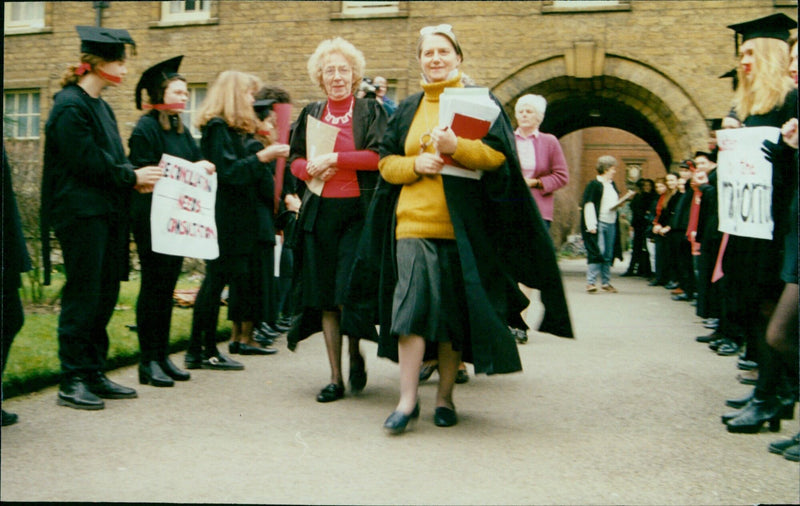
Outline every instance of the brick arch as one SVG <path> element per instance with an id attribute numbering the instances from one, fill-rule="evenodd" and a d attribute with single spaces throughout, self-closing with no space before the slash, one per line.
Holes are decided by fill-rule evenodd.
<path id="1" fill-rule="evenodd" d="M 559 137 L 574 131 L 593 126 L 604 126 L 626 130 L 643 139 L 657 152 L 665 167 L 674 167 L 678 161 L 690 155 L 697 146 L 706 146 L 709 133 L 704 117 L 692 98 L 676 83 L 660 72 L 640 62 L 624 57 L 606 54 L 602 59 L 602 72 L 592 77 L 578 78 L 567 75 L 567 64 L 565 56 L 555 56 L 523 67 L 492 87 L 492 91 L 513 118 L 513 106 L 519 96 L 528 93 L 542 94 L 548 101 L 548 109 L 542 129 Z"/>

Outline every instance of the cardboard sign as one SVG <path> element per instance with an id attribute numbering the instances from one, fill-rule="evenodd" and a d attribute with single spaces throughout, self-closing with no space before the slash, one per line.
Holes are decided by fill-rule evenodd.
<path id="1" fill-rule="evenodd" d="M 164 176 L 155 184 L 151 209 L 151 232 L 152 250 L 157 253 L 210 260 L 219 257 L 218 237 L 215 219 L 215 205 L 217 185 L 217 174 L 207 174 L 205 169 L 193 163 L 175 156 L 164 154 L 159 164 Z"/>
<path id="2" fill-rule="evenodd" d="M 780 129 L 772 127 L 748 127 L 736 129 L 726 129 L 717 131 L 717 143 L 719 147 L 718 164 L 718 204 L 719 230 L 732 235 L 762 239 L 772 239 L 773 235 L 774 223 L 771 210 L 772 200 L 772 165 L 761 150 L 764 140 L 779 141 Z"/>

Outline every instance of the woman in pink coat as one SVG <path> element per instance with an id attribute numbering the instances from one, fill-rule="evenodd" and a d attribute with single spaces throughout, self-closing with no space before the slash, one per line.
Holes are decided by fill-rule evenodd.
<path id="1" fill-rule="evenodd" d="M 569 174 L 566 161 L 558 139 L 554 135 L 541 132 L 539 128 L 544 118 L 547 103 L 545 98 L 539 95 L 527 94 L 518 99 L 515 106 L 515 115 L 518 126 L 515 132 L 516 146 L 524 179 L 530 190 L 548 230 L 553 219 L 554 192 L 569 183 Z M 519 344 L 525 344 L 527 340 L 527 331 L 514 328 L 512 330 Z M 526 287 L 522 290 L 531 298 L 531 290 Z M 527 322 L 527 308 L 521 316 Z"/>
<path id="2" fill-rule="evenodd" d="M 515 106 L 515 115 L 518 126 L 515 132 L 516 145 L 524 178 L 529 187 L 548 229 L 553 219 L 553 193 L 569 183 L 569 173 L 565 158 L 558 140 L 554 135 L 541 132 L 539 128 L 544 119 L 547 102 L 545 98 L 539 95 L 527 94 L 519 99 Z"/>

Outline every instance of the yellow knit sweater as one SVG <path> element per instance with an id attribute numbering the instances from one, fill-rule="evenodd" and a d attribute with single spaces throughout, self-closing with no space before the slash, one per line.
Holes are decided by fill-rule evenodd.
<path id="1" fill-rule="evenodd" d="M 414 171 L 414 161 L 420 153 L 420 136 L 438 125 L 439 97 L 446 87 L 462 87 L 460 72 L 455 78 L 437 83 L 422 83 L 424 96 L 409 128 L 405 144 L 405 156 L 391 155 L 380 160 L 379 169 L 383 178 L 388 182 L 394 184 L 403 184 L 397 207 L 397 219 L 396 238 L 454 239 L 455 235 L 445 197 L 441 175 L 419 177 Z M 505 155 L 493 149 L 481 141 L 458 138 L 457 148 L 451 157 L 465 167 L 477 170 L 489 171 L 498 169 L 505 162 Z M 433 146 L 428 146 L 426 152 L 435 153 Z"/>

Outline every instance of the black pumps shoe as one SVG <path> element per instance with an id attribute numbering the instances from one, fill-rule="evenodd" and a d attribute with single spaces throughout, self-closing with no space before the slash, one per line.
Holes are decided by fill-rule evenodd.
<path id="1" fill-rule="evenodd" d="M 323 403 L 332 402 L 340 399 L 344 397 L 344 385 L 340 384 L 331 383 L 322 389 L 317 396 L 317 401 Z"/>
<path id="2" fill-rule="evenodd" d="M 351 357 L 350 361 L 349 376 L 349 384 L 351 392 L 356 393 L 360 393 L 364 388 L 367 382 L 367 376 L 364 358 L 360 354 L 355 356 Z"/>
<path id="3" fill-rule="evenodd" d="M 394 435 L 400 434 L 405 431 L 410 421 L 418 418 L 420 413 L 419 402 L 417 402 L 412 412 L 407 415 L 400 411 L 394 411 L 386 420 L 383 426 L 387 433 Z"/>
<path id="4" fill-rule="evenodd" d="M 433 363 L 424 362 L 421 367 L 419 375 L 419 382 L 425 381 L 430 378 L 433 373 L 438 369 L 438 362 L 431 362 Z"/>
<path id="5" fill-rule="evenodd" d="M 176 381 L 188 381 L 191 377 L 190 373 L 179 368 L 168 357 L 158 362 L 158 363 L 161 368 L 167 376 Z"/>
<path id="6" fill-rule="evenodd" d="M 141 363 L 138 368 L 139 378 L 139 383 L 145 385 L 150 384 L 156 387 L 170 387 L 174 386 L 174 382 L 172 378 L 167 375 L 162 369 L 160 365 L 157 361 L 151 361 L 149 362 Z"/>
<path id="7" fill-rule="evenodd" d="M 441 427 L 449 427 L 457 424 L 457 417 L 455 409 L 451 409 L 446 407 L 436 407 L 434 414 L 434 422 L 436 426 Z"/>

